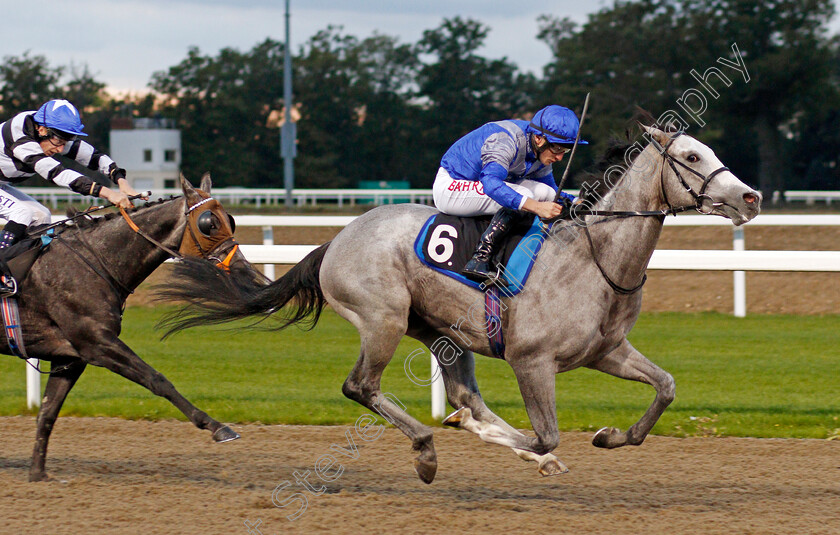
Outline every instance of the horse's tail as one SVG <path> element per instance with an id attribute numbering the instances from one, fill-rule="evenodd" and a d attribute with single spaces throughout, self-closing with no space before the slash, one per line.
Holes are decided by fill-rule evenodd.
<path id="1" fill-rule="evenodd" d="M 280 324 L 274 327 L 280 329 L 306 321 L 309 330 L 315 326 L 326 303 L 319 281 L 319 271 L 330 242 L 327 242 L 310 253 L 282 277 L 266 285 L 264 281 L 255 281 L 248 269 L 232 269 L 228 275 L 213 264 L 204 260 L 190 259 L 177 263 L 170 280 L 156 287 L 157 299 L 182 301 L 188 303 L 164 317 L 157 327 L 167 329 L 164 338 L 179 331 L 192 327 L 210 324 L 218 324 L 249 317 L 259 316 L 261 321 L 283 310 L 285 306 L 294 300 L 296 306 L 280 317 Z"/>

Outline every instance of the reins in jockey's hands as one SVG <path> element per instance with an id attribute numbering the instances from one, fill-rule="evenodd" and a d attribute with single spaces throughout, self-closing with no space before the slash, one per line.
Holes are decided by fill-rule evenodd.
<path id="1" fill-rule="evenodd" d="M 115 206 L 126 209 L 133 208 L 133 204 L 131 202 L 131 198 L 140 198 L 144 200 L 148 200 L 150 192 L 146 192 L 140 193 L 134 190 L 125 178 L 118 178 L 119 192 L 103 187 L 99 195 L 110 202 Z"/>

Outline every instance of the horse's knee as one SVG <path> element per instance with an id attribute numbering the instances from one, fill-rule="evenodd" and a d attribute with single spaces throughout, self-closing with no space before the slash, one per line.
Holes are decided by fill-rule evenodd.
<path id="1" fill-rule="evenodd" d="M 673 402 L 675 398 L 675 381 L 671 374 L 664 372 L 665 374 L 664 380 L 662 382 L 662 386 L 659 392 L 660 399 L 667 405 Z"/>
<path id="2" fill-rule="evenodd" d="M 361 387 L 357 382 L 348 377 L 345 381 L 342 386 L 342 392 L 344 396 L 358 403 L 361 403 L 363 399 L 363 395 Z"/>

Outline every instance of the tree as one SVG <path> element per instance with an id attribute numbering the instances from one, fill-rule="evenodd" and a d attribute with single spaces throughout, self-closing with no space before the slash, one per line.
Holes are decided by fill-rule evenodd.
<path id="1" fill-rule="evenodd" d="M 410 91 L 419 63 L 412 47 L 398 43 L 397 38 L 376 34 L 363 40 L 342 34 L 340 28 L 331 26 L 312 37 L 296 59 L 295 92 L 303 117 L 299 124 L 299 157 L 302 179 L 307 184 L 329 187 L 356 186 L 360 180 L 388 180 L 413 179 L 418 175 L 415 158 L 417 110 L 408 102 L 412 95 Z"/>
<path id="2" fill-rule="evenodd" d="M 245 54 L 230 48 L 222 49 L 216 58 L 202 55 L 198 48 L 193 47 L 188 52 L 187 58 L 177 65 L 154 74 L 150 86 L 165 99 L 161 112 L 174 116 L 182 130 L 183 155 L 182 168 L 188 176 L 199 176 L 206 171 L 211 171 L 218 185 L 239 185 L 243 186 L 276 185 L 280 166 L 279 151 L 279 135 L 276 129 L 269 129 L 266 123 L 269 113 L 278 102 L 282 88 L 282 68 L 283 44 L 267 39 Z"/>
<path id="3" fill-rule="evenodd" d="M 0 106 L 5 117 L 29 110 L 35 110 L 46 101 L 56 96 L 58 88 L 58 83 L 64 69 L 62 67 L 52 68 L 45 57 L 40 55 L 30 56 L 28 51 L 19 57 L 13 56 L 4 56 L 4 62 L 0 67 L 0 79 L 3 83 L 0 87 Z"/>
<path id="4" fill-rule="evenodd" d="M 479 56 L 475 53 L 484 43 L 489 31 L 488 27 L 475 20 L 456 17 L 444 20 L 438 28 L 425 31 L 417 47 L 418 53 L 433 58 L 420 68 L 417 76 L 418 100 L 423 106 L 424 114 L 423 128 L 417 134 L 422 143 L 421 159 L 428 168 L 427 188 L 431 183 L 441 157 L 451 144 L 468 132 L 487 122 L 515 117 L 535 112 L 533 98 L 536 87 L 534 76 L 517 73 L 517 67 L 506 59 L 490 60 Z"/>
<path id="5" fill-rule="evenodd" d="M 788 137 L 794 139 L 802 125 L 810 124 L 813 114 L 824 115 L 836 98 L 837 84 L 830 71 L 837 62 L 825 37 L 826 25 L 834 10 L 831 0 L 774 0 L 758 3 L 745 0 L 642 0 L 635 2 L 618 2 L 590 16 L 580 30 L 568 22 L 544 17 L 541 35 L 554 52 L 555 58 L 546 71 L 554 97 L 574 95 L 575 100 L 590 89 L 594 93 L 592 130 L 599 138 L 626 121 L 634 104 L 641 104 L 657 115 L 676 106 L 687 90 L 701 86 L 691 73 L 693 69 L 702 77 L 709 67 L 720 67 L 719 58 L 735 61 L 733 44 L 746 65 L 748 80 L 735 78 L 728 87 L 715 76 L 709 78 L 719 96 L 707 99 L 708 106 L 702 120 L 710 125 L 690 132 L 712 145 L 720 157 L 743 178 L 758 185 L 766 195 L 785 188 L 785 154 Z"/>

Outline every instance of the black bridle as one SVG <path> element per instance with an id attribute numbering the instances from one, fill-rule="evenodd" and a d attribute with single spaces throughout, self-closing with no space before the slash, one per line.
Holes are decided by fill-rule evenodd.
<path id="1" fill-rule="evenodd" d="M 667 150 L 675 139 L 685 133 L 681 131 L 673 135 L 664 146 L 651 137 L 651 143 L 673 170 L 683 188 L 694 198 L 694 205 L 690 205 L 674 208 L 668 199 L 664 176 L 665 168 L 664 161 L 660 174 L 660 183 L 667 209 L 650 211 L 619 211 L 597 210 L 577 210 L 577 204 L 570 207 L 573 216 L 585 216 L 589 215 L 622 217 L 660 217 L 664 220 L 667 215 L 673 215 L 693 209 L 704 215 L 708 215 L 725 203 L 715 201 L 705 192 L 713 178 L 729 169 L 723 165 L 706 176 L 674 158 Z M 633 294 L 642 288 L 646 281 L 646 274 L 643 275 L 641 282 L 630 288 L 623 287 L 614 282 L 608 275 L 598 259 L 593 241 L 588 226 L 584 224 L 584 229 L 590 248 L 591 255 L 604 279 L 615 292 L 624 295 Z M 695 191 L 687 182 L 677 167 L 677 165 L 700 178 L 703 182 L 699 192 Z M 707 200 L 709 208 L 704 209 Z"/>

